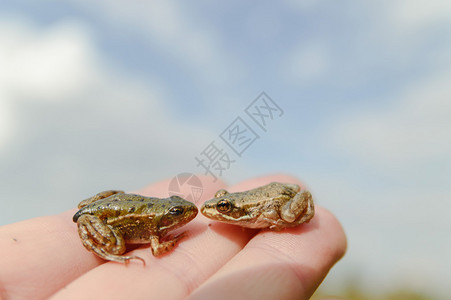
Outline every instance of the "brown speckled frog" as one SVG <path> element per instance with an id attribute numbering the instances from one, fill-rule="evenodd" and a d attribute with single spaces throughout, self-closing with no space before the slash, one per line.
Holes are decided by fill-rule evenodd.
<path id="1" fill-rule="evenodd" d="M 230 193 L 225 190 L 219 190 L 216 194 L 214 199 L 206 201 L 200 209 L 203 215 L 213 220 L 224 222 L 250 228 L 268 228 L 272 230 L 281 230 L 287 227 L 293 227 L 305 222 L 309 222 L 314 215 L 314 206 L 311 194 L 306 190 L 301 190 L 299 186 L 295 184 L 287 184 L 275 182 L 247 191 L 234 193 Z"/>
<path id="2" fill-rule="evenodd" d="M 178 240 L 183 237 L 184 233 L 171 237 L 167 237 L 164 242 L 160 241 L 167 233 L 188 223 L 197 215 L 198 209 L 194 204 L 179 197 L 175 196 L 163 199 L 131 194 L 126 194 L 122 191 L 111 190 L 100 193 L 81 202 L 78 206 L 79 210 L 73 217 L 73 221 L 77 223 L 79 235 L 84 246 L 102 258 L 108 260 L 125 263 L 132 259 L 144 260 L 136 255 L 126 256 L 121 255 L 126 251 L 125 243 L 150 243 L 153 255 L 157 256 L 165 253 L 173 248 Z"/>

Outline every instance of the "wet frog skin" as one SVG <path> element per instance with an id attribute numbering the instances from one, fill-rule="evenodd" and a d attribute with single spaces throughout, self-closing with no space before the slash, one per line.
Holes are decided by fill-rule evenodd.
<path id="1" fill-rule="evenodd" d="M 177 196 L 173 196 L 163 199 L 125 193 L 121 191 L 110 190 L 98 194 L 81 202 L 78 206 L 79 210 L 73 217 L 73 221 L 77 223 L 79 235 L 83 244 L 88 250 L 93 252 L 100 257 L 107 260 L 125 263 L 132 259 L 144 260 L 140 257 L 134 255 L 128 256 L 121 255 L 126 251 L 125 243 L 139 244 L 144 243 L 150 243 L 151 249 L 154 256 L 161 255 L 173 249 L 178 240 L 184 236 L 185 232 L 173 237 L 165 236 L 169 231 L 179 228 L 194 219 L 198 211 L 197 207 L 192 203 Z M 159 240 L 164 238 L 164 242 Z"/>
<path id="2" fill-rule="evenodd" d="M 312 196 L 308 190 L 302 190 L 298 185 L 274 182 L 248 191 L 234 193 L 230 193 L 225 190 L 219 190 L 213 199 L 206 201 L 200 209 L 203 215 L 213 220 L 251 228 L 268 228 L 272 230 L 281 230 L 287 227 L 292 227 L 309 221 L 314 215 L 314 207 Z"/>

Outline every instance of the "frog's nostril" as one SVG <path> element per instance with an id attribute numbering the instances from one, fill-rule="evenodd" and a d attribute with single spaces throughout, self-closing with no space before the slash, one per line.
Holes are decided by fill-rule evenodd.
<path id="1" fill-rule="evenodd" d="M 81 214 L 79 210 L 73 217 L 73 222 L 76 223 Z"/>

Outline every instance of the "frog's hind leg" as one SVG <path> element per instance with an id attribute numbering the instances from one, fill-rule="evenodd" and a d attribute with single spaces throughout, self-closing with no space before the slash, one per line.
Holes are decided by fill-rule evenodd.
<path id="1" fill-rule="evenodd" d="M 301 223 L 309 221 L 313 217 L 314 213 L 314 207 L 311 193 L 306 190 L 298 193 L 289 201 L 282 207 L 281 217 L 287 222 L 290 223 L 302 224 Z"/>
<path id="2" fill-rule="evenodd" d="M 145 266 L 145 261 L 143 258 L 134 255 L 126 256 L 114 254 L 107 252 L 105 249 L 96 247 L 92 245 L 90 241 L 85 241 L 87 242 L 83 242 L 84 246 L 96 254 L 100 257 L 106 260 L 118 262 L 123 263 L 127 263 L 132 259 L 137 259 L 142 261 Z"/>
<path id="3" fill-rule="evenodd" d="M 307 206 L 304 213 L 301 218 L 297 221 L 300 224 L 305 222 L 309 222 L 313 217 L 315 213 L 314 209 L 314 205 L 312 197 L 313 196 L 309 193 L 311 192 L 305 191 L 308 193 L 306 194 L 307 200 Z"/>
<path id="4" fill-rule="evenodd" d="M 100 200 L 106 198 L 115 194 L 123 194 L 124 192 L 125 191 L 117 190 L 108 190 L 99 193 L 93 196 L 82 201 L 78 204 L 78 207 L 79 209 L 98 200 Z"/>
<path id="5" fill-rule="evenodd" d="M 82 215 L 77 221 L 79 235 L 84 246 L 89 250 L 93 252 L 103 259 L 125 263 L 132 259 L 140 259 L 145 263 L 142 258 L 135 256 L 123 256 L 119 255 L 126 251 L 124 239 L 119 235 L 110 227 L 101 221 L 98 217 L 90 215 Z"/>

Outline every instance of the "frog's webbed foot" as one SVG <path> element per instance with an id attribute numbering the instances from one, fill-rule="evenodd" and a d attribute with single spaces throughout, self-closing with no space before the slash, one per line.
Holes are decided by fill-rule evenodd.
<path id="1" fill-rule="evenodd" d="M 314 206 L 312 196 L 310 192 L 306 190 L 298 193 L 289 201 L 282 207 L 281 216 L 286 222 L 291 223 L 302 224 L 300 223 L 308 222 L 314 215 Z"/>
<path id="2" fill-rule="evenodd" d="M 91 215 L 81 215 L 77 221 L 79 235 L 84 246 L 88 249 L 104 259 L 114 261 L 125 263 L 132 259 L 140 259 L 145 263 L 143 259 L 137 256 L 125 256 L 119 255 L 125 252 L 126 249 L 124 240 L 121 235 L 117 234 L 112 228 L 101 221 L 98 217 Z"/>
<path id="3" fill-rule="evenodd" d="M 123 194 L 124 192 L 125 191 L 117 190 L 108 190 L 99 193 L 93 196 L 82 201 L 78 204 L 78 207 L 79 209 L 98 200 L 106 198 L 115 194 Z"/>
<path id="4" fill-rule="evenodd" d="M 186 236 L 186 231 L 174 236 L 166 236 L 165 240 L 164 242 L 160 242 L 160 238 L 157 236 L 153 236 L 150 238 L 151 248 L 152 252 L 154 256 L 158 256 L 163 254 L 172 250 L 178 241 Z"/>
<path id="5" fill-rule="evenodd" d="M 144 266 L 146 265 L 146 263 L 144 259 L 138 256 L 134 255 L 127 256 L 117 255 L 102 251 L 104 250 L 102 249 L 97 249 L 100 251 L 93 250 L 96 254 L 107 260 L 123 263 L 127 264 L 131 259 L 136 259 L 141 260 Z"/>
<path id="6" fill-rule="evenodd" d="M 279 231 L 287 227 L 287 222 L 281 219 L 278 219 L 265 217 L 261 219 L 267 223 L 267 224 L 271 224 L 268 227 L 270 230 Z"/>

